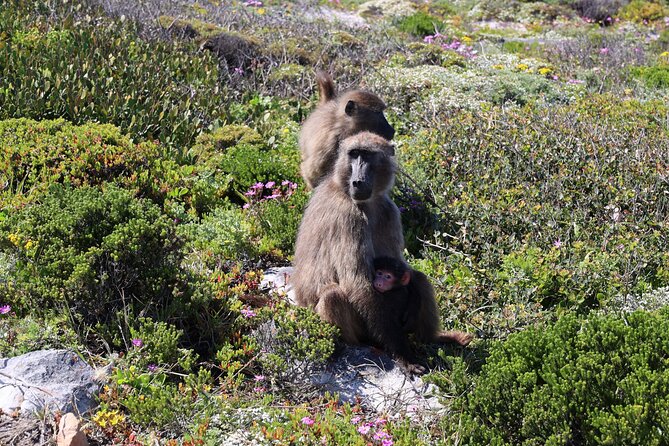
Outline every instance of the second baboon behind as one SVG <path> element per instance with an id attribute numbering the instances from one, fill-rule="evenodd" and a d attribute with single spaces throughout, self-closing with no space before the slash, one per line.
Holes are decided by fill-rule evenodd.
<path id="1" fill-rule="evenodd" d="M 411 282 L 407 285 L 409 294 L 420 302 L 414 324 L 408 329 L 401 326 L 399 319 L 389 314 L 382 297 L 373 287 L 374 258 L 386 256 L 403 260 L 404 241 L 399 211 L 388 195 L 393 183 L 396 166 L 394 158 L 387 150 L 388 141 L 369 132 L 362 132 L 343 141 L 333 172 L 315 189 L 304 214 L 297 237 L 292 282 L 298 305 L 311 307 L 325 320 L 338 326 L 345 341 L 354 344 L 369 342 L 378 344 L 398 358 L 405 369 L 413 373 L 423 372 L 424 368 L 418 364 L 409 344 L 408 333 L 415 333 L 417 340 L 424 342 L 453 341 L 463 345 L 468 343 L 472 336 L 461 332 L 444 332 L 440 330 L 439 315 L 433 288 L 426 276 L 418 271 L 411 270 Z"/>
<path id="2" fill-rule="evenodd" d="M 361 90 L 351 90 L 336 95 L 334 83 L 331 76 L 327 73 L 319 71 L 316 76 L 320 97 L 319 104 L 303 124 L 299 137 L 299 145 L 302 157 L 301 168 L 301 173 L 308 187 L 313 189 L 333 170 L 338 154 L 340 144 L 345 138 L 360 132 L 366 131 L 379 135 L 388 140 L 392 140 L 395 132 L 384 116 L 385 104 L 376 94 Z"/>

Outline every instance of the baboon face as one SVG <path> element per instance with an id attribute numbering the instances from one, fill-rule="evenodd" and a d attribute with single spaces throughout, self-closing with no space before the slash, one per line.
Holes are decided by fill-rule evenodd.
<path id="1" fill-rule="evenodd" d="M 385 193 L 393 184 L 396 165 L 394 159 L 394 146 L 386 140 L 379 136 L 368 132 L 361 132 L 343 141 L 336 169 L 338 182 L 342 190 L 346 192 L 355 202 L 365 202 L 377 195 Z"/>
<path id="2" fill-rule="evenodd" d="M 342 102 L 346 104 L 344 108 L 345 114 L 356 124 L 350 126 L 349 130 L 351 134 L 363 131 L 369 131 L 379 135 L 388 140 L 392 140 L 394 136 L 395 132 L 394 128 L 389 124 L 384 115 L 385 105 L 377 96 L 366 92 L 357 91 L 349 94 L 350 97 L 346 98 Z"/>

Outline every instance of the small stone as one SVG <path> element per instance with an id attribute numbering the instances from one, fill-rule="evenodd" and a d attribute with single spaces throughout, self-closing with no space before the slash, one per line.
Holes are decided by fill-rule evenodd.
<path id="1" fill-rule="evenodd" d="M 80 424 L 79 419 L 71 412 L 62 416 L 59 425 L 59 431 L 57 437 L 57 446 L 88 446 L 88 443 L 85 434 L 79 430 Z"/>

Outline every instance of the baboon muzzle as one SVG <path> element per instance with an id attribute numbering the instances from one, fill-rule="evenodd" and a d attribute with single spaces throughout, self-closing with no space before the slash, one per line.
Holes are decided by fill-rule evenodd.
<path id="1" fill-rule="evenodd" d="M 351 161 L 351 179 L 350 177 L 351 194 L 352 198 L 357 201 L 363 201 L 368 199 L 371 197 L 373 189 L 373 169 L 370 168 L 370 163 L 361 156 L 358 156 Z"/>

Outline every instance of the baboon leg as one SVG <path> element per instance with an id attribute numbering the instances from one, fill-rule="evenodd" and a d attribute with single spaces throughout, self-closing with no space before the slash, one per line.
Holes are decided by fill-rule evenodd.
<path id="1" fill-rule="evenodd" d="M 330 284 L 320 294 L 318 303 L 315 307 L 315 311 L 319 314 L 322 319 L 336 326 L 340 329 L 343 340 L 349 344 L 360 344 L 364 336 L 364 326 L 362 320 L 348 301 L 341 288 L 336 284 Z"/>

